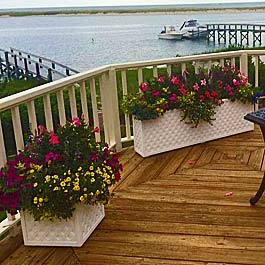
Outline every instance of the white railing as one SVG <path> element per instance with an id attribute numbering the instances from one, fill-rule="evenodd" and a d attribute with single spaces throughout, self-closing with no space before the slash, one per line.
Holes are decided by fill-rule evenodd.
<path id="1" fill-rule="evenodd" d="M 122 149 L 122 143 L 133 139 L 131 127 L 131 120 L 129 116 L 125 114 L 124 123 L 125 128 L 123 136 L 121 130 L 119 103 L 117 79 L 117 73 L 121 79 L 120 84 L 123 96 L 127 94 L 131 84 L 128 81 L 128 72 L 133 70 L 137 75 L 138 84 L 145 80 L 144 69 L 152 69 L 152 76 L 157 77 L 162 68 L 166 69 L 167 74 L 171 75 L 173 66 L 177 65 L 183 73 L 186 68 L 186 63 L 192 63 L 197 72 L 200 66 L 208 68 L 217 63 L 223 66 L 227 61 L 233 65 L 238 61 L 241 71 L 248 75 L 248 57 L 251 56 L 255 66 L 255 86 L 259 85 L 258 81 L 259 77 L 259 57 L 265 54 L 265 50 L 261 50 L 249 51 L 244 50 L 240 51 L 236 51 L 198 55 L 147 61 L 110 65 L 98 68 L 84 72 L 12 95 L 8 97 L 0 99 L 0 112 L 10 111 L 13 127 L 13 132 L 7 132 L 14 135 L 16 149 L 21 151 L 24 147 L 24 140 L 23 135 L 27 134 L 22 129 L 21 123 L 20 108 L 27 105 L 27 111 L 29 127 L 32 131 L 37 128 L 38 113 L 43 110 L 38 109 L 36 114 L 35 104 L 37 100 L 42 99 L 44 108 L 43 109 L 45 119 L 46 127 L 52 131 L 55 122 L 51 104 L 51 95 L 56 96 L 56 103 L 58 110 L 59 123 L 63 125 L 67 119 L 79 115 L 77 106 L 81 106 L 81 111 L 87 121 L 92 120 L 95 127 L 102 127 L 102 136 L 107 143 L 118 151 Z M 0 166 L 5 165 L 7 158 L 4 137 L 1 120 L 0 118 Z M 70 111 L 70 117 L 66 116 L 66 105 L 68 104 Z M 100 111 L 103 116 L 103 126 L 101 126 Z M 77 102 L 76 93 L 80 94 L 80 102 Z M 67 92 L 69 99 L 69 103 L 65 101 L 65 96 Z M 92 109 L 92 114 L 90 118 L 88 109 Z M 5 229 L 1 229 L 0 235 L 5 233 Z M 96 134 L 97 140 L 101 140 L 100 135 Z M 91 103 L 88 105 L 89 98 Z"/>

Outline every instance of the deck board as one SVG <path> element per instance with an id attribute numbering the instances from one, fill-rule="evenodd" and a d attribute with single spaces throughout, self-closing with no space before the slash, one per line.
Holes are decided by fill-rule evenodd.
<path id="1" fill-rule="evenodd" d="M 257 191 L 265 169 L 265 164 L 264 160 L 265 150 L 261 132 L 256 126 L 255 131 L 181 149 L 147 158 L 143 158 L 134 152 L 133 148 L 128 148 L 121 153 L 121 160 L 124 166 L 122 181 L 115 187 L 115 194 L 111 202 L 106 208 L 106 217 L 87 241 L 81 248 L 30 247 L 20 246 L 2 265 L 20 264 L 65 265 L 144 265 L 174 265 L 219 265 L 237 264 L 252 265 L 265 265 L 265 195 L 255 207 L 249 206 L 249 199 Z M 232 196 L 226 196 L 226 192 L 233 192 Z"/>

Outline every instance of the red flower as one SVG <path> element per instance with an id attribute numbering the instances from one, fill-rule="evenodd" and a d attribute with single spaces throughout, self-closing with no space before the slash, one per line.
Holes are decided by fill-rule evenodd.
<path id="1" fill-rule="evenodd" d="M 205 95 L 208 99 L 209 98 L 211 97 L 209 91 L 205 91 Z"/>
<path id="2" fill-rule="evenodd" d="M 156 90 L 152 92 L 152 95 L 155 97 L 159 97 L 160 96 L 160 92 Z"/>
<path id="3" fill-rule="evenodd" d="M 146 92 L 148 89 L 148 84 L 143 82 L 142 84 L 141 82 L 140 89 L 143 91 L 141 92 Z"/>
<path id="4" fill-rule="evenodd" d="M 95 127 L 92 132 L 97 133 L 101 132 L 100 131 L 99 127 Z"/>
<path id="5" fill-rule="evenodd" d="M 59 140 L 58 136 L 55 135 L 53 131 L 51 131 L 50 134 L 50 139 L 49 140 L 50 144 L 54 145 L 59 144 Z"/>
<path id="6" fill-rule="evenodd" d="M 200 95 L 199 98 L 202 102 L 205 98 L 204 95 Z"/>
<path id="7" fill-rule="evenodd" d="M 161 76 L 156 80 L 160 83 L 164 83 L 164 78 L 165 77 Z"/>
<path id="8" fill-rule="evenodd" d="M 211 96 L 216 97 L 218 96 L 218 93 L 214 90 L 211 91 Z"/>
<path id="9" fill-rule="evenodd" d="M 175 85 L 179 85 L 180 84 L 180 80 L 176 77 L 174 75 L 171 79 L 171 83 Z"/>
<path id="10" fill-rule="evenodd" d="M 169 98 L 170 103 L 171 102 L 175 102 L 177 99 L 177 95 L 173 93 Z"/>
<path id="11" fill-rule="evenodd" d="M 78 127 L 82 124 L 81 123 L 78 117 L 74 117 L 71 121 L 72 124 Z"/>
<path id="12" fill-rule="evenodd" d="M 183 87 L 181 87 L 178 91 L 184 96 L 188 95 L 187 94 L 187 90 Z"/>

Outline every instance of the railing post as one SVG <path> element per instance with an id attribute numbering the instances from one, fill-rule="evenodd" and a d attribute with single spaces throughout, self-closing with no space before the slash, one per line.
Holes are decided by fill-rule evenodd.
<path id="1" fill-rule="evenodd" d="M 112 121 L 110 124 L 110 142 L 111 144 L 115 144 L 115 147 L 116 151 L 120 151 L 122 149 L 121 138 L 120 120 L 119 113 L 118 94 L 117 90 L 117 86 L 116 73 L 115 68 L 111 68 L 109 71 L 109 82 L 110 102 L 110 110 L 109 108 L 110 115 L 111 119 L 112 117 Z"/>
<path id="2" fill-rule="evenodd" d="M 246 75 L 247 77 L 248 73 L 248 54 L 246 53 L 242 53 L 240 57 L 240 71 Z"/>

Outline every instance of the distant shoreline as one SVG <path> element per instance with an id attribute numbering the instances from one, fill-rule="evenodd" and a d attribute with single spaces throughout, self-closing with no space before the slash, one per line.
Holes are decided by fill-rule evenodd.
<path id="1" fill-rule="evenodd" d="M 9 17 L 32 16 L 55 16 L 78 15 L 135 15 L 140 14 L 138 15 L 147 14 L 177 14 L 198 13 L 202 12 L 213 13 L 221 13 L 225 12 L 230 13 L 235 13 L 258 12 L 265 12 L 265 7 L 244 7 L 242 8 L 168 8 L 158 9 L 154 8 L 150 9 L 136 9 L 132 10 L 132 9 L 128 10 L 128 9 L 111 10 L 105 9 L 107 10 L 72 10 L 36 11 L 6 11 L 8 12 L 2 11 L 0 13 L 0 17 Z"/>

